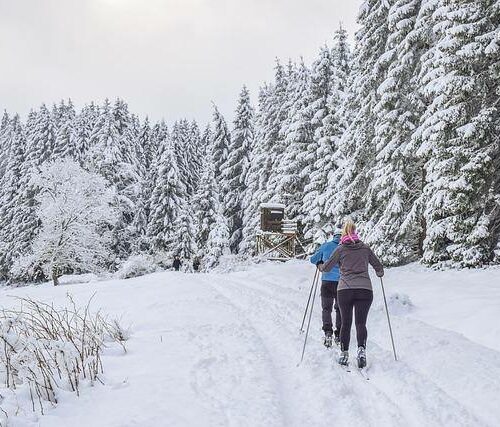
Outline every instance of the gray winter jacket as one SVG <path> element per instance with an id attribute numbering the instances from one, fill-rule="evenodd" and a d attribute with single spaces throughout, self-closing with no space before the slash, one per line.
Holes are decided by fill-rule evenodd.
<path id="1" fill-rule="evenodd" d="M 367 289 L 372 290 L 372 286 L 368 270 L 368 264 L 372 265 L 376 272 L 377 276 L 381 277 L 385 274 L 382 264 L 369 247 L 361 241 L 353 243 L 348 243 L 340 245 L 333 253 L 329 259 L 319 268 L 323 271 L 330 271 L 338 263 L 340 267 L 340 278 L 338 287 L 338 291 L 345 289 Z"/>

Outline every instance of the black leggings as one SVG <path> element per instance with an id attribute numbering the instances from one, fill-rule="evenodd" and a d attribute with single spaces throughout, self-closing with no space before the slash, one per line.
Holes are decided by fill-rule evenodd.
<path id="1" fill-rule="evenodd" d="M 333 333 L 332 314 L 332 308 L 334 308 L 336 314 L 335 325 L 335 330 L 337 335 L 340 331 L 341 323 L 341 317 L 337 300 L 337 291 L 338 281 L 324 281 L 323 279 L 321 287 L 321 295 L 322 315 L 323 329 L 325 333 Z"/>
<path id="2" fill-rule="evenodd" d="M 342 322 L 340 337 L 341 345 L 341 350 L 346 351 L 349 349 L 351 325 L 352 325 L 353 307 L 355 312 L 355 323 L 357 335 L 357 340 L 358 346 L 366 347 L 367 333 L 366 323 L 369 309 L 373 300 L 373 291 L 366 289 L 342 289 L 337 292 L 338 302 L 341 314 Z"/>

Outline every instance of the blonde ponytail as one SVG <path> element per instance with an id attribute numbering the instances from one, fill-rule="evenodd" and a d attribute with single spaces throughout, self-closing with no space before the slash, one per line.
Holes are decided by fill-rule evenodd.
<path id="1" fill-rule="evenodd" d="M 353 235 L 356 231 L 356 227 L 354 222 L 350 218 L 345 221 L 342 231 L 342 236 L 348 236 Z"/>

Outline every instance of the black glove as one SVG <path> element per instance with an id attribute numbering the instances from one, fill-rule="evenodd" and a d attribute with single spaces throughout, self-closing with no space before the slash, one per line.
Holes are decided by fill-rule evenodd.
<path id="1" fill-rule="evenodd" d="M 323 264 L 325 263 L 321 260 L 317 262 L 316 265 L 318 267 Z"/>

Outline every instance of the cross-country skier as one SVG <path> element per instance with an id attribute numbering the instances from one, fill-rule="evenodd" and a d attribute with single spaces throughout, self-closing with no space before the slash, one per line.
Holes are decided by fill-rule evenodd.
<path id="1" fill-rule="evenodd" d="M 324 341 L 324 345 L 328 348 L 332 346 L 332 335 L 334 335 L 335 344 L 339 344 L 339 338 L 341 323 L 341 317 L 337 300 L 337 288 L 340 274 L 338 265 L 335 265 L 331 271 L 322 273 L 321 297 L 322 313 L 323 330 L 325 334 Z M 310 259 L 310 262 L 316 265 L 323 263 L 328 260 L 339 244 L 342 231 L 340 226 L 336 226 L 332 234 L 332 239 L 322 244 Z M 333 330 L 332 315 L 332 308 L 335 308 L 335 330 Z"/>
<path id="2" fill-rule="evenodd" d="M 328 260 L 323 264 L 318 266 L 320 270 L 328 272 L 335 268 L 338 263 L 340 267 L 340 277 L 337 294 L 342 321 L 340 336 L 341 350 L 339 361 L 340 365 L 347 365 L 349 356 L 349 346 L 353 312 L 354 308 L 358 350 L 357 359 L 359 368 L 366 367 L 366 348 L 367 334 L 366 321 L 373 298 L 372 286 L 368 270 L 368 264 L 372 265 L 379 277 L 384 276 L 384 270 L 382 264 L 369 247 L 360 240 L 356 232 L 355 224 L 351 220 L 347 220 L 342 231 L 341 243 Z"/>

